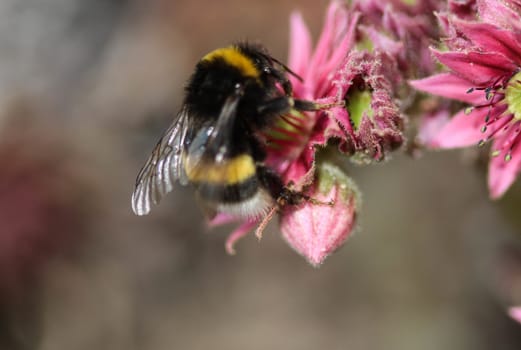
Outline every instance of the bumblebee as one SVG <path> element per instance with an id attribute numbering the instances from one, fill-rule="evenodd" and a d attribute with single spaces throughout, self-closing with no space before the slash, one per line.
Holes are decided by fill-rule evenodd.
<path id="1" fill-rule="evenodd" d="M 297 204 L 307 197 L 303 194 L 288 189 L 278 174 L 264 164 L 266 156 L 265 146 L 258 135 L 276 122 L 277 118 L 293 110 L 308 111 L 320 109 L 318 105 L 310 101 L 294 99 L 292 95 L 292 87 L 287 74 L 300 78 L 282 63 L 271 56 L 262 46 L 246 43 L 240 43 L 210 52 L 199 61 L 185 88 L 186 92 L 182 108 L 173 122 L 156 145 L 137 177 L 132 199 L 132 207 L 135 214 L 144 216 L 150 212 L 152 204 L 158 204 L 162 197 L 172 190 L 176 180 L 182 185 L 191 184 L 207 216 L 211 218 L 217 213 L 227 213 L 244 217 L 256 217 L 264 214 L 279 203 Z"/>

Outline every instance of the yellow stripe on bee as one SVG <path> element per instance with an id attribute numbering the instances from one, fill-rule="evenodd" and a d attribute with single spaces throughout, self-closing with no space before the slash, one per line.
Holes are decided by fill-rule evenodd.
<path id="1" fill-rule="evenodd" d="M 232 66 L 237 68 L 243 75 L 254 78 L 259 78 L 260 73 L 252 60 L 239 51 L 239 49 L 233 46 L 229 46 L 231 47 L 222 48 L 212 51 L 202 58 L 202 61 L 212 61 L 218 58 L 220 58 Z"/>
<path id="2" fill-rule="evenodd" d="M 189 180 L 192 182 L 201 182 L 222 185 L 232 185 L 240 183 L 255 175 L 256 171 L 255 164 L 251 156 L 244 154 L 228 160 L 220 164 L 208 162 L 200 161 L 195 165 L 190 165 L 189 158 L 185 163 L 185 170 Z"/>

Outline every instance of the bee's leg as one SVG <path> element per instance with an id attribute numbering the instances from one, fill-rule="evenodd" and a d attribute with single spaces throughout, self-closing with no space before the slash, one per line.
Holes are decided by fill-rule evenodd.
<path id="1" fill-rule="evenodd" d="M 285 186 L 280 176 L 276 172 L 269 168 L 263 165 L 257 165 L 257 172 L 260 183 L 269 191 L 271 195 L 276 201 L 279 207 L 287 205 L 297 205 L 311 198 L 301 192 L 295 191 Z"/>
<path id="2" fill-rule="evenodd" d="M 275 199 L 276 203 L 270 210 L 267 215 L 263 218 L 255 232 L 256 237 L 260 240 L 262 237 L 263 232 L 269 222 L 282 205 L 279 199 L 283 197 L 288 197 L 288 194 L 282 194 L 290 190 L 284 186 L 284 184 L 282 180 L 279 175 L 269 168 L 261 164 L 257 164 L 257 175 L 262 187 L 266 189 L 270 193 L 271 197 Z"/>
<path id="3" fill-rule="evenodd" d="M 285 96 L 274 98 L 259 105 L 257 109 L 258 114 L 262 115 L 269 114 L 284 114 L 290 111 L 294 104 L 294 100 Z"/>
<path id="4" fill-rule="evenodd" d="M 266 227 L 273 217 L 277 211 L 277 206 L 273 206 L 267 214 L 262 220 L 259 224 L 255 232 L 255 235 L 259 241 L 261 239 L 264 231 Z"/>
<path id="5" fill-rule="evenodd" d="M 285 186 L 280 176 L 275 172 L 269 168 L 263 165 L 257 165 L 257 172 L 258 178 L 262 186 L 268 190 L 273 198 L 276 199 L 276 204 L 261 221 L 255 233 L 256 237 L 260 240 L 262 237 L 263 231 L 276 212 L 281 208 L 287 205 L 298 205 L 305 201 L 309 202 L 316 205 L 326 205 L 330 206 L 334 205 L 334 201 L 323 202 L 315 199 L 301 192 L 293 190 L 289 187 Z"/>
<path id="6" fill-rule="evenodd" d="M 340 107 L 344 106 L 344 101 L 338 102 L 325 104 L 323 103 L 319 103 L 307 100 L 294 99 L 286 96 L 281 96 L 283 97 L 278 97 L 265 102 L 256 109 L 259 114 L 284 114 L 289 112 L 293 109 L 300 111 L 317 111 L 326 109 L 334 107 Z"/>
<path id="7" fill-rule="evenodd" d="M 314 102 L 312 101 L 295 99 L 294 102 L 294 108 L 301 111 L 315 111 L 327 109 L 334 107 L 341 107 L 345 106 L 345 105 L 344 101 L 341 101 L 327 104 Z"/>
<path id="8" fill-rule="evenodd" d="M 271 69 L 269 73 L 280 83 L 283 89 L 286 96 L 292 96 L 293 92 L 292 84 L 284 73 L 284 72 L 277 69 Z"/>
<path id="9" fill-rule="evenodd" d="M 328 201 L 326 202 L 318 200 L 307 195 L 302 192 L 291 189 L 292 185 L 291 183 L 286 187 L 279 175 L 269 168 L 262 165 L 257 165 L 257 173 L 260 181 L 263 186 L 268 189 L 272 197 L 277 200 L 277 204 L 280 208 L 286 205 L 298 205 L 306 201 L 316 205 L 326 205 L 330 206 L 334 205 L 334 201 Z"/>

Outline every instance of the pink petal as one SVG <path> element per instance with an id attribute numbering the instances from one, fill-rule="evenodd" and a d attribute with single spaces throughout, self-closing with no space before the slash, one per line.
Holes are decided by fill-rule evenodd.
<path id="1" fill-rule="evenodd" d="M 238 217 L 223 213 L 219 213 L 207 223 L 209 227 L 214 227 L 231 223 L 236 222 L 240 220 Z"/>
<path id="2" fill-rule="evenodd" d="M 337 36 L 335 41 L 332 46 L 333 49 L 327 62 L 324 63 L 321 67 L 323 72 L 331 72 L 335 70 L 345 58 L 351 49 L 355 41 L 356 30 L 359 18 L 361 13 L 355 12 L 350 20 L 348 17 L 347 11 L 342 7 L 342 13 L 338 15 L 340 24 L 337 24 Z M 348 28 L 341 28 L 345 26 Z"/>
<path id="3" fill-rule="evenodd" d="M 428 144 L 432 144 L 432 140 L 439 135 L 440 131 L 449 123 L 450 119 L 449 111 L 445 110 L 441 110 L 429 115 L 424 116 L 421 121 L 417 138 L 419 142 L 426 145 Z"/>
<path id="4" fill-rule="evenodd" d="M 345 138 L 346 136 L 342 129 L 340 127 L 336 119 L 335 119 L 330 116 L 333 112 L 334 114 L 333 109 L 328 111 L 325 113 L 320 113 L 320 117 L 317 121 L 315 126 L 311 133 L 308 143 L 315 146 L 325 146 L 330 138 Z M 338 109 L 345 110 L 342 108 L 334 108 L 336 114 L 342 114 Z"/>
<path id="5" fill-rule="evenodd" d="M 355 12 L 350 20 L 345 4 L 339 1 L 332 1 L 328 8 L 323 29 L 315 49 L 315 53 L 312 58 L 310 64 L 312 68 L 308 70 L 308 74 L 305 79 L 312 81 L 314 86 L 319 85 L 322 87 L 317 89 L 315 95 L 319 96 L 323 94 L 324 80 L 328 80 L 328 75 L 334 71 L 341 63 L 354 44 L 354 38 L 356 34 L 356 26 L 360 17 L 359 13 Z"/>
<path id="6" fill-rule="evenodd" d="M 361 26 L 360 28 L 370 40 L 373 45 L 378 48 L 385 52 L 389 53 L 390 55 L 397 56 L 403 52 L 404 48 L 404 42 L 400 41 L 396 41 L 391 38 L 375 28 L 371 26 Z"/>
<path id="7" fill-rule="evenodd" d="M 292 161 L 284 172 L 283 179 L 285 183 L 293 183 L 297 189 L 301 189 L 303 185 L 308 185 L 312 182 L 313 178 L 314 161 L 315 149 L 313 145 L 308 145 L 303 149 L 301 154 L 296 160 Z"/>
<path id="8" fill-rule="evenodd" d="M 519 2 L 514 0 L 477 0 L 479 16 L 483 22 L 487 22 L 508 29 L 521 30 L 521 6 Z"/>
<path id="9" fill-rule="evenodd" d="M 485 118 L 488 112 L 488 108 L 482 108 L 478 109 L 474 109 L 470 114 L 466 114 L 464 110 L 456 114 L 440 131 L 430 142 L 430 146 L 437 148 L 452 148 L 465 147 L 471 145 L 477 145 L 479 141 L 485 138 L 488 134 L 481 132 L 481 128 L 485 123 Z"/>
<path id="10" fill-rule="evenodd" d="M 340 128 L 344 131 L 351 137 L 353 137 L 353 133 L 354 133 L 349 114 L 345 108 L 333 108 L 329 110 L 328 109 L 328 114 L 337 122 Z"/>
<path id="11" fill-rule="evenodd" d="M 519 306 L 515 307 L 510 307 L 508 310 L 509 316 L 518 322 L 521 323 L 521 307 Z"/>
<path id="12" fill-rule="evenodd" d="M 331 51 L 337 32 L 342 29 L 338 26 L 342 26 L 346 27 L 346 23 L 342 23 L 342 19 L 340 16 L 344 13 L 340 12 L 343 6 L 341 2 L 337 1 L 332 1 L 327 10 L 323 28 L 315 49 L 315 53 L 311 61 L 312 67 L 318 67 L 328 60 L 327 58 Z"/>
<path id="13" fill-rule="evenodd" d="M 441 52 L 436 50 L 432 50 L 434 55 L 437 57 L 439 61 L 451 69 L 455 73 L 471 82 L 477 86 L 487 86 L 498 81 L 502 77 L 510 75 L 518 68 L 513 62 L 503 55 L 495 52 L 479 52 L 475 51 L 461 52 Z"/>
<path id="14" fill-rule="evenodd" d="M 309 31 L 302 17 L 301 13 L 297 12 L 293 12 L 290 17 L 290 37 L 289 41 L 290 45 L 288 61 L 288 65 L 296 74 L 302 75 L 308 67 L 311 56 L 311 48 L 312 50 L 311 37 Z"/>
<path id="15" fill-rule="evenodd" d="M 484 50 L 490 52 L 498 52 L 504 55 L 514 62 L 521 62 L 521 46 L 513 32 L 499 28 L 493 25 L 486 23 L 469 22 L 456 19 L 453 19 L 452 23 L 454 24 L 457 30 L 461 32 L 475 44 Z"/>
<path id="16" fill-rule="evenodd" d="M 505 193 L 515 180 L 521 168 L 521 147 L 516 147 L 511 154 L 512 157 L 510 161 L 505 161 L 505 157 L 507 153 L 507 149 L 496 156 L 492 156 L 489 164 L 488 185 L 491 198 L 496 199 L 500 197 Z M 510 136 L 505 133 L 502 138 L 496 139 L 492 147 L 492 150 L 498 149 L 502 145 L 504 138 Z"/>
<path id="17" fill-rule="evenodd" d="M 258 225 L 258 221 L 253 220 L 251 221 L 249 220 L 244 222 L 229 235 L 225 243 L 225 248 L 227 253 L 231 255 L 235 254 L 234 246 L 237 241 L 249 233 L 252 229 Z"/>
<path id="18" fill-rule="evenodd" d="M 430 77 L 418 80 L 409 81 L 410 85 L 419 90 L 448 98 L 454 99 L 473 104 L 477 104 L 486 102 L 484 91 L 475 90 L 469 93 L 468 92 L 470 88 L 475 87 L 469 81 L 454 74 L 450 73 L 442 73 Z"/>

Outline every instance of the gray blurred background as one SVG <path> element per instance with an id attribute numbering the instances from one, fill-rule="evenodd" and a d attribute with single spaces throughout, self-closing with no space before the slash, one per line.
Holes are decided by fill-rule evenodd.
<path id="1" fill-rule="evenodd" d="M 206 52 L 239 39 L 259 40 L 284 62 L 287 53 L 288 17 L 293 9 L 301 9 L 314 35 L 318 36 L 327 0 L 276 1 L 72 0 L 0 0 L 0 230 L 0 348 L 9 350 L 174 349 L 423 349 L 521 349 L 521 326 L 507 318 L 505 306 L 521 302 L 521 224 L 519 216 L 521 185 L 516 185 L 503 200 L 493 203 L 488 200 L 483 166 L 476 166 L 475 154 L 458 152 L 428 153 L 418 159 L 398 154 L 386 164 L 362 168 L 348 165 L 351 175 L 360 186 L 364 201 L 357 233 L 319 269 L 312 268 L 281 239 L 274 221 L 259 244 L 252 235 L 239 242 L 237 256 L 227 256 L 223 244 L 232 227 L 208 230 L 189 188 L 178 188 L 145 218 L 132 215 L 129 201 L 136 175 L 158 138 L 180 106 L 184 84 L 197 60 Z"/>

